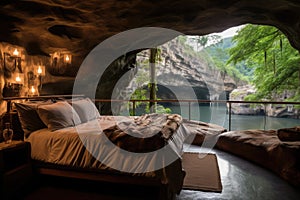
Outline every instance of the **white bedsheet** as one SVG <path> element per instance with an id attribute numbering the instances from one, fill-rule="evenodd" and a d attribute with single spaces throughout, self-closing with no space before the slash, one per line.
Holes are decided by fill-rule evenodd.
<path id="1" fill-rule="evenodd" d="M 163 169 L 178 158 L 181 158 L 183 147 L 183 143 L 185 139 L 189 134 L 188 130 L 182 124 L 169 142 L 168 145 L 158 151 L 147 153 L 134 153 L 125 151 L 114 145 L 108 140 L 105 134 L 101 131 L 116 124 L 115 118 L 117 121 L 124 120 L 128 120 L 128 117 L 102 116 L 100 118 L 89 122 L 78 125 L 75 127 L 70 127 L 51 132 L 47 129 L 43 129 L 33 132 L 27 139 L 31 144 L 31 155 L 34 160 L 42 161 L 48 163 L 84 168 L 94 168 L 103 169 L 112 168 L 120 171 L 132 173 L 146 173 L 151 176 L 155 176 L 155 173 L 150 173 L 158 170 L 164 173 Z"/>

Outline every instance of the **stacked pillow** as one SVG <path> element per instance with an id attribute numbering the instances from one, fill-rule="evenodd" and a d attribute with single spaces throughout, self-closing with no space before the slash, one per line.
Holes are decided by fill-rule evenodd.
<path id="1" fill-rule="evenodd" d="M 46 126 L 40 118 L 37 112 L 38 107 L 42 105 L 46 105 L 51 104 L 53 103 L 49 100 L 50 101 L 40 102 L 33 102 L 19 103 L 15 103 L 16 108 L 18 113 L 19 118 L 22 128 L 23 129 L 25 138 L 27 138 L 30 134 L 31 132 L 44 128 L 46 128 Z"/>
<path id="2" fill-rule="evenodd" d="M 81 123 L 79 116 L 69 103 L 65 102 L 66 101 L 63 101 L 59 102 L 47 105 L 43 105 L 39 106 L 37 111 L 39 116 L 45 125 L 52 131 L 53 131 L 67 127 L 73 126 L 77 125 Z"/>
<path id="3" fill-rule="evenodd" d="M 29 136 L 31 132 L 44 128 L 48 128 L 49 130 L 53 131 L 64 128 L 73 126 L 90 121 L 101 117 L 96 107 L 92 101 L 88 98 L 83 99 L 78 99 L 70 101 L 60 101 L 53 103 L 52 101 L 40 102 L 15 103 L 18 113 L 25 138 Z"/>
<path id="4" fill-rule="evenodd" d="M 71 102 L 72 106 L 75 110 L 76 112 L 79 116 L 82 123 L 84 123 L 95 119 L 100 117 L 100 115 L 95 105 L 89 98 L 85 98 L 85 99 L 74 100 Z"/>

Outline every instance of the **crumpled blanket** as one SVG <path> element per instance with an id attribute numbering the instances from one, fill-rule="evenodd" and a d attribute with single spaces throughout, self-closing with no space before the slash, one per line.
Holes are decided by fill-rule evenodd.
<path id="1" fill-rule="evenodd" d="M 296 127 L 289 128 L 285 128 L 279 129 L 277 131 L 277 135 L 280 140 L 284 142 L 287 141 L 287 142 L 292 141 L 290 142 L 295 141 L 300 141 L 300 126 L 296 126 Z"/>
<path id="2" fill-rule="evenodd" d="M 164 147 L 176 132 L 179 127 L 182 123 L 182 117 L 177 114 L 147 114 L 123 121 L 122 121 L 111 127 L 103 131 L 111 142 L 124 150 L 137 153 L 143 153 L 155 151 Z"/>

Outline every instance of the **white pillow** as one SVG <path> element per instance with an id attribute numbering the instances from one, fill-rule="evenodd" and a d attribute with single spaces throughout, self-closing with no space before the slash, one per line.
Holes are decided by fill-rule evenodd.
<path id="1" fill-rule="evenodd" d="M 58 102 L 53 104 L 47 105 L 40 105 L 38 108 L 38 114 L 41 119 L 46 126 L 52 131 L 53 131 L 67 127 L 73 126 L 77 125 L 81 123 L 79 116 L 69 103 L 62 101 L 64 102 Z"/>
<path id="2" fill-rule="evenodd" d="M 94 103 L 88 98 L 83 98 L 85 99 L 76 100 L 71 102 L 73 107 L 79 116 L 80 119 L 82 123 L 86 122 L 99 118 L 100 116 L 99 112 Z"/>

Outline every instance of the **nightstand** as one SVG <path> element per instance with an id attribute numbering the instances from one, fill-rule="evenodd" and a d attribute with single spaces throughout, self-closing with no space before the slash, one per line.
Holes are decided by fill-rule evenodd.
<path id="1" fill-rule="evenodd" d="M 13 199 L 19 192 L 24 191 L 28 188 L 31 183 L 32 179 L 32 168 L 30 154 L 30 143 L 21 141 L 13 141 L 10 144 L 0 143 L 0 181 L 1 185 L 0 192 L 0 199 Z"/>

